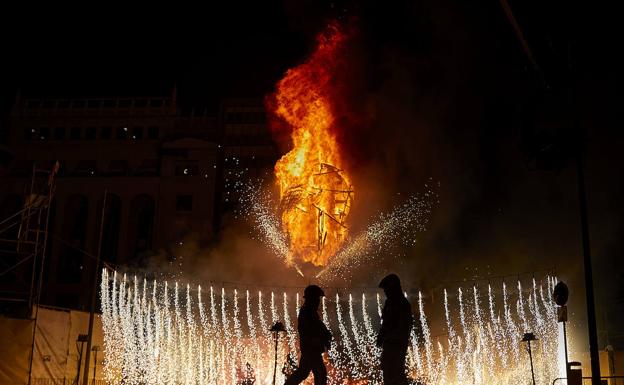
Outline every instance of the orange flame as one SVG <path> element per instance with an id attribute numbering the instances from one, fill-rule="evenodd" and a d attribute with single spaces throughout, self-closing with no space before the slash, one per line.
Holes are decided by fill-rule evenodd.
<path id="1" fill-rule="evenodd" d="M 274 113 L 290 126 L 293 148 L 275 164 L 275 174 L 280 193 L 282 227 L 288 236 L 291 251 L 290 262 L 294 258 L 323 267 L 338 250 L 348 234 L 346 221 L 354 195 L 350 179 L 344 169 L 345 165 L 333 129 L 336 123 L 332 108 L 334 93 L 332 81 L 336 76 L 341 50 L 347 39 L 346 34 L 334 23 L 319 37 L 317 49 L 306 62 L 287 71 L 283 79 L 278 82 L 273 105 Z"/>

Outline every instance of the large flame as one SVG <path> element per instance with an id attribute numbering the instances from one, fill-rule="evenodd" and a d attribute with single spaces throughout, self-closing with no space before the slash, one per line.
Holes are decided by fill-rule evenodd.
<path id="1" fill-rule="evenodd" d="M 275 173 L 280 193 L 282 226 L 290 242 L 291 257 L 323 267 L 340 247 L 348 233 L 346 221 L 354 195 L 350 179 L 344 168 L 345 164 L 334 132 L 336 123 L 333 109 L 336 92 L 333 82 L 337 75 L 338 64 L 341 60 L 340 54 L 347 37 L 337 23 L 332 23 L 318 38 L 318 46 L 309 59 L 302 64 L 287 71 L 286 75 L 278 83 L 272 107 L 276 116 L 284 120 L 291 130 L 293 148 L 275 164 Z"/>

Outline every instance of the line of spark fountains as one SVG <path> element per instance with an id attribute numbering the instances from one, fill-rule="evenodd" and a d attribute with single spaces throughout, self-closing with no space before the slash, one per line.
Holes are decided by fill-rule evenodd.
<path id="1" fill-rule="evenodd" d="M 105 359 L 104 373 L 108 384 L 226 384 L 234 385 L 252 383 L 263 385 L 272 383 L 274 346 L 267 315 L 274 321 L 285 320 L 287 334 L 281 337 L 278 349 L 278 382 L 282 384 L 289 369 L 287 356 L 296 357 L 297 338 L 294 321 L 299 300 L 293 292 L 256 292 L 210 288 L 209 295 L 199 286 L 181 288 L 179 283 L 148 281 L 104 270 L 101 289 L 102 317 Z M 421 292 L 409 298 L 415 312 L 415 326 L 408 351 L 407 372 L 412 379 L 429 384 L 504 384 L 525 382 L 530 374 L 529 360 L 520 341 L 521 332 L 534 331 L 539 340 L 535 347 L 534 360 L 537 382 L 549 383 L 558 376 L 558 360 L 559 342 L 555 307 L 544 294 L 552 291 L 555 279 L 548 277 L 523 290 L 520 284 L 512 294 L 506 286 L 466 287 L 444 292 L 443 314 L 444 334 L 431 335 L 432 320 L 426 313 L 435 313 L 435 308 Z M 379 364 L 380 350 L 375 345 L 375 331 L 380 325 L 381 299 L 378 293 L 337 293 L 323 299 L 320 314 L 335 336 L 326 359 L 330 384 L 381 384 Z M 465 296 L 467 288 L 473 295 Z"/>

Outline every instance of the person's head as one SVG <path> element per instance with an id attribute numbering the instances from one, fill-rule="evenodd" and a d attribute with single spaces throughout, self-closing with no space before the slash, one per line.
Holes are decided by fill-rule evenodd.
<path id="1" fill-rule="evenodd" d="M 402 295 L 402 290 L 400 281 L 399 277 L 395 274 L 389 274 L 380 281 L 379 287 L 383 289 L 387 297 L 398 295 Z"/>
<path id="2" fill-rule="evenodd" d="M 326 296 L 323 291 L 319 286 L 315 285 L 308 285 L 304 290 L 304 295 L 305 305 L 310 306 L 317 309 L 320 303 L 322 297 Z"/>

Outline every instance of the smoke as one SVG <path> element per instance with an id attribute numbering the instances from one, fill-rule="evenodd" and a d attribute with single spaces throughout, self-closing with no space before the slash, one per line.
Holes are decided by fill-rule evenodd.
<path id="1" fill-rule="evenodd" d="M 231 285 L 255 287 L 263 286 L 274 287 L 305 287 L 306 281 L 283 263 L 276 256 L 260 239 L 255 229 L 244 221 L 231 219 L 224 227 L 217 240 L 210 245 L 205 244 L 202 240 L 202 236 L 196 233 L 190 234 L 169 251 L 163 251 L 150 258 L 149 263 L 143 270 L 149 274 L 168 279 L 174 279 L 201 284 Z"/>

